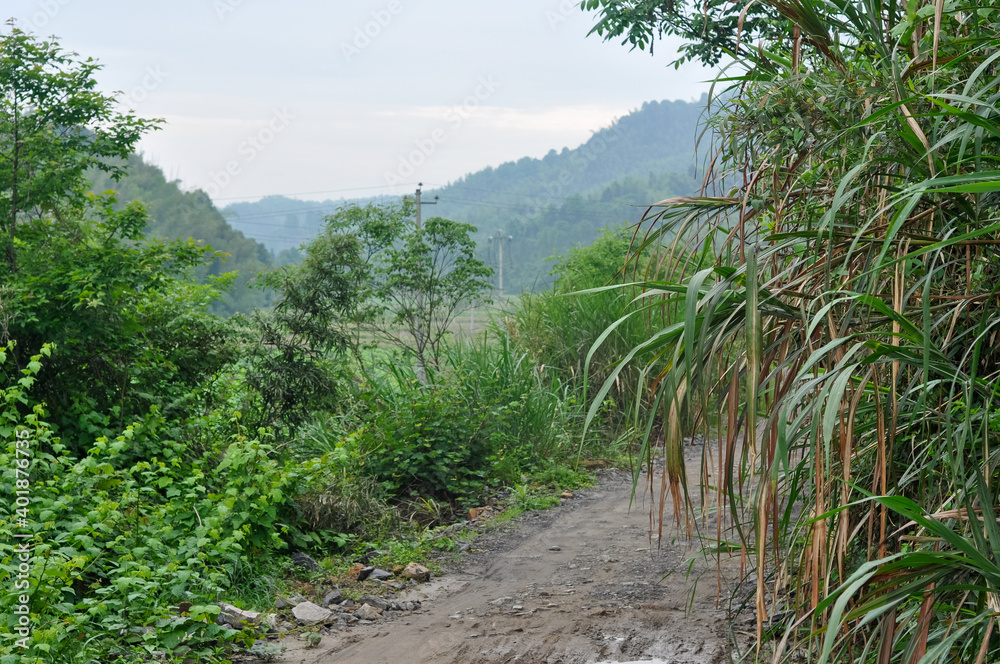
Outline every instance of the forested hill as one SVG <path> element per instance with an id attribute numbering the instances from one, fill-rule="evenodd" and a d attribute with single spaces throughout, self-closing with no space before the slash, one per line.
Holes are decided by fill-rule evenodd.
<path id="1" fill-rule="evenodd" d="M 527 219 L 575 195 L 589 195 L 605 202 L 624 196 L 643 193 L 647 186 L 640 184 L 668 172 L 690 178 L 694 173 L 694 152 L 697 121 L 706 104 L 704 100 L 691 103 L 681 101 L 647 102 L 638 110 L 621 118 L 611 126 L 596 132 L 586 143 L 575 149 L 552 150 L 542 159 L 525 158 L 468 175 L 434 193 L 446 200 L 448 213 L 474 213 L 472 208 L 488 204 L 495 206 L 498 218 L 521 217 Z M 605 193 L 611 183 L 630 181 L 626 186 L 610 187 L 610 193 Z M 502 212 L 513 208 L 513 214 Z M 650 201 L 636 200 L 636 204 Z"/>
<path id="2" fill-rule="evenodd" d="M 438 197 L 437 205 L 425 208 L 424 216 L 440 216 L 473 224 L 479 229 L 476 239 L 481 257 L 497 268 L 498 254 L 496 244 L 488 240 L 500 230 L 513 239 L 504 244 L 505 292 L 512 293 L 549 284 L 547 257 L 578 244 L 590 244 L 603 226 L 637 222 L 644 205 L 667 197 L 694 193 L 696 186 L 694 153 L 697 121 L 705 108 L 705 97 L 697 102 L 669 101 L 645 103 L 641 108 L 617 120 L 612 126 L 596 131 L 586 143 L 574 149 L 553 150 L 541 159 L 527 157 L 469 174 L 450 184 L 424 183 L 425 202 Z M 348 200 L 304 201 L 272 195 L 254 203 L 237 203 L 222 209 L 232 226 L 265 244 L 278 255 L 278 264 L 294 260 L 294 248 L 316 235 L 324 217 Z"/>
<path id="3" fill-rule="evenodd" d="M 169 181 L 158 167 L 147 163 L 138 154 L 129 159 L 127 177 L 116 183 L 103 172 L 96 171 L 90 174 L 94 192 L 116 191 L 121 206 L 136 200 L 144 203 L 149 211 L 150 223 L 145 230 L 146 237 L 169 240 L 194 238 L 219 251 L 227 253 L 229 257 L 197 270 L 194 276 L 200 281 L 229 272 L 239 272 L 232 289 L 212 308 L 220 315 L 251 311 L 255 307 L 267 306 L 270 302 L 270 294 L 261 290 L 247 286 L 258 273 L 271 267 L 271 254 L 267 247 L 231 227 L 206 194 L 201 191 L 185 192 L 180 189 L 177 182 Z"/>

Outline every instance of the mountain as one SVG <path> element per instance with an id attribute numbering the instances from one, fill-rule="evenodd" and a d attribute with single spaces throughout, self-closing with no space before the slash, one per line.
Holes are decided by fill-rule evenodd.
<path id="1" fill-rule="evenodd" d="M 424 209 L 423 214 L 471 223 L 479 229 L 476 238 L 481 258 L 498 268 L 498 244 L 489 240 L 492 235 L 513 238 L 504 242 L 504 290 L 509 293 L 530 290 L 552 283 L 546 258 L 578 244 L 590 244 L 604 226 L 636 223 L 642 215 L 643 206 L 672 196 L 692 194 L 697 191 L 695 148 L 697 125 L 706 105 L 706 97 L 697 102 L 652 101 L 593 134 L 587 142 L 574 149 L 552 150 L 541 159 L 527 157 L 472 173 L 446 185 L 424 190 L 424 201 L 435 205 Z M 233 227 L 266 245 L 277 254 L 277 264 L 296 261 L 296 247 L 314 237 L 323 223 L 323 217 L 348 202 L 364 203 L 374 199 L 306 201 L 271 195 L 257 202 L 231 204 L 222 211 Z M 383 198 L 388 203 L 399 199 Z"/>
<path id="2" fill-rule="evenodd" d="M 264 245 L 232 228 L 207 195 L 203 191 L 185 192 L 181 190 L 177 181 L 169 181 L 158 167 L 145 162 L 141 156 L 135 155 L 127 162 L 128 175 L 117 182 L 101 171 L 95 171 L 90 175 L 94 192 L 116 191 L 120 206 L 136 200 L 145 204 L 151 218 L 145 232 L 146 237 L 168 240 L 193 238 L 230 256 L 195 270 L 194 278 L 203 282 L 214 276 L 229 272 L 238 272 L 238 276 L 230 292 L 226 293 L 221 300 L 213 305 L 213 310 L 220 315 L 228 315 L 270 305 L 272 296 L 269 292 L 249 287 L 248 283 L 260 272 L 271 268 L 272 260 L 271 251 Z"/>

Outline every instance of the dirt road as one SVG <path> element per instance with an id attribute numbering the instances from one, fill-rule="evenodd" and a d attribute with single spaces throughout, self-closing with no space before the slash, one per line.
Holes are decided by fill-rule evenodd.
<path id="1" fill-rule="evenodd" d="M 715 562 L 697 562 L 688 577 L 687 561 L 694 547 L 671 530 L 659 548 L 648 538 L 649 508 L 640 504 L 629 510 L 631 484 L 627 471 L 603 471 L 598 487 L 581 491 L 558 508 L 527 515 L 476 540 L 474 551 L 442 576 L 399 599 L 422 600 L 421 612 L 372 625 L 355 627 L 325 638 L 318 648 L 308 650 L 295 643 L 280 661 L 290 664 L 390 664 L 583 663 L 651 660 L 676 664 L 718 664 L 729 661 L 726 616 L 717 607 Z"/>

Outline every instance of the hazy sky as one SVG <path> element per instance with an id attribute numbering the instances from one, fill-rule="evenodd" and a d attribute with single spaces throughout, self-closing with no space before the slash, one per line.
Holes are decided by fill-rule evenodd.
<path id="1" fill-rule="evenodd" d="M 56 37 L 64 47 L 103 63 L 100 81 L 105 91 L 121 90 L 123 101 L 143 116 L 165 118 L 165 126 L 140 144 L 147 157 L 188 188 L 203 187 L 219 203 L 280 193 L 309 199 L 410 191 L 420 179 L 430 188 L 484 167 L 581 144 L 596 130 L 650 100 L 698 98 L 708 87 L 710 72 L 696 67 L 672 69 L 670 43 L 658 44 L 656 57 L 587 34 L 594 21 L 570 0 L 362 0 L 323 2 L 316 0 L 171 0 L 167 3 L 114 0 L 4 0 L 1 11 L 23 30 Z"/>

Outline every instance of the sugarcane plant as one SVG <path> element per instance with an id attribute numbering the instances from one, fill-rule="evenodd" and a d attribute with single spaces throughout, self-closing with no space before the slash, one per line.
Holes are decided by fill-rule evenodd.
<path id="1" fill-rule="evenodd" d="M 661 444 L 666 462 L 661 481 L 647 480 L 658 494 L 661 523 L 667 498 L 703 493 L 701 504 L 724 515 L 711 534 L 716 551 L 741 551 L 753 577 L 759 647 L 774 616 L 787 616 L 769 650 L 775 660 L 806 651 L 819 662 L 987 662 L 1000 658 L 1000 533 L 995 495 L 1000 473 L 1000 253 L 1000 8 L 987 1 L 763 0 L 727 10 L 753 13 L 758 30 L 744 32 L 729 50 L 700 144 L 706 176 L 701 195 L 660 201 L 638 223 L 629 260 L 667 247 L 662 268 L 634 272 L 625 287 L 640 291 L 628 317 L 643 317 L 649 325 L 645 340 L 622 358 L 617 368 L 639 365 L 650 405 L 644 453 Z M 709 430 L 716 442 L 705 446 L 703 482 L 684 476 L 683 436 Z M 603 28 L 614 35 L 613 1 L 594 1 L 605 10 Z M 593 401 L 597 405 L 620 374 L 614 370 Z M 674 517 L 692 525 L 694 513 L 678 509 Z"/>

